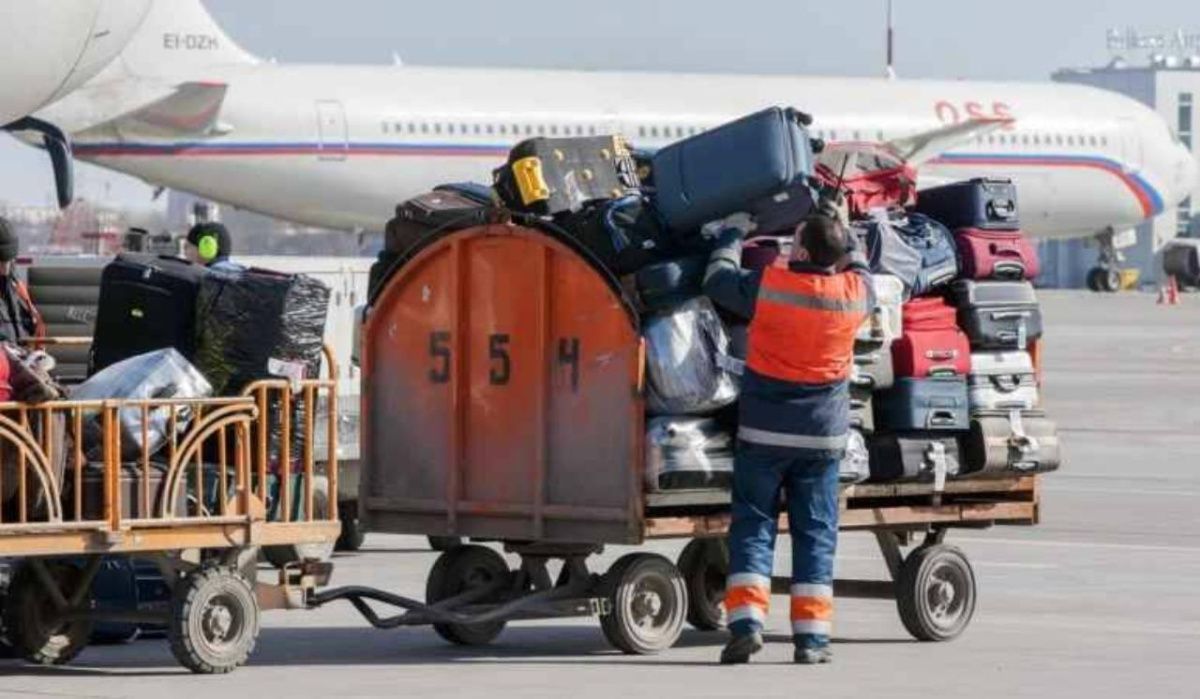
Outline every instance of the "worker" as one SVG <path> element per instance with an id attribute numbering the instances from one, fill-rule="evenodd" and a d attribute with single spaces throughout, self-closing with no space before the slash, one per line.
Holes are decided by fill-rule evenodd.
<path id="1" fill-rule="evenodd" d="M 6 219 L 0 218 L 0 280 L 0 341 L 16 344 L 27 343 L 31 339 L 44 337 L 46 333 L 42 318 L 32 300 L 27 287 L 16 275 L 16 259 L 20 250 L 20 240 L 11 224 Z"/>
<path id="2" fill-rule="evenodd" d="M 832 587 L 839 512 L 839 468 L 849 437 L 849 388 L 855 336 L 874 301 L 869 272 L 845 225 L 833 213 L 812 215 L 797 228 L 788 265 L 759 272 L 740 269 L 741 239 L 754 228 L 751 218 L 742 213 L 705 229 L 719 238 L 705 275 L 705 291 L 720 307 L 750 320 L 747 359 L 739 404 L 740 418 L 734 472 L 732 519 L 729 535 L 731 561 L 725 601 L 731 638 L 720 657 L 722 664 L 745 663 L 763 647 L 762 631 L 768 608 L 779 510 L 785 494 L 792 545 L 791 622 L 797 664 L 819 664 L 833 660 L 829 647 L 833 607 Z"/>
<path id="3" fill-rule="evenodd" d="M 244 271 L 244 267 L 232 261 L 232 239 L 228 230 L 223 224 L 215 222 L 204 222 L 192 227 L 187 236 L 187 257 L 194 262 L 202 264 L 215 271 L 238 273 Z"/>

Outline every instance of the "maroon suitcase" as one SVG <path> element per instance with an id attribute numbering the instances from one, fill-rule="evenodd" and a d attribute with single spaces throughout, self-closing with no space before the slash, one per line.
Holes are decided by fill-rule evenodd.
<path id="1" fill-rule="evenodd" d="M 987 230 L 975 228 L 964 228 L 956 231 L 955 235 L 959 254 L 962 277 L 977 280 L 999 279 L 1006 280 L 1031 280 L 1036 278 L 1041 270 L 1036 247 L 1019 230 Z"/>
<path id="2" fill-rule="evenodd" d="M 780 257 L 786 259 L 790 252 L 791 242 L 790 238 L 766 237 L 759 237 L 746 241 L 742 249 L 742 267 L 747 270 L 762 271 L 772 266 L 780 264 Z"/>
<path id="3" fill-rule="evenodd" d="M 967 376 L 970 371 L 970 345 L 968 337 L 957 325 L 957 310 L 940 298 L 919 298 L 906 303 L 903 308 L 903 334 L 891 345 L 895 376 L 921 378 L 948 375 Z"/>

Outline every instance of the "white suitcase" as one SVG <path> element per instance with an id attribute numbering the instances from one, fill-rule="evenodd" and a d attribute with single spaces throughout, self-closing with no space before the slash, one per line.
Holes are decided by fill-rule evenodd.
<path id="1" fill-rule="evenodd" d="M 860 329 L 856 338 L 859 342 L 889 344 L 902 334 L 902 307 L 904 300 L 904 283 L 897 277 L 886 274 L 876 274 L 871 276 L 876 299 L 876 305 L 871 314 Z"/>
<path id="2" fill-rule="evenodd" d="M 1023 351 L 1001 351 L 997 352 L 974 352 L 971 358 L 971 372 L 969 376 L 969 404 L 972 411 L 1007 409 L 1031 410 L 1039 406 L 1040 398 L 1035 369 L 1030 353 Z"/>
<path id="3" fill-rule="evenodd" d="M 710 418 L 658 417 L 647 421 L 645 473 L 647 491 L 656 493 L 680 490 L 711 489 L 729 490 L 732 486 L 734 452 L 732 436 L 720 427 L 716 420 Z"/>

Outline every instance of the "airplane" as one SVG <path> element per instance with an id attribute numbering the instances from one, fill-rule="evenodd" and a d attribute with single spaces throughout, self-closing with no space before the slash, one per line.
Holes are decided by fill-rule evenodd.
<path id="1" fill-rule="evenodd" d="M 1119 241 L 1129 241 L 1136 226 L 1188 196 L 1196 186 L 1198 164 L 1154 111 L 1124 96 L 1083 86 L 991 82 L 443 68 L 403 66 L 282 65 L 256 58 L 229 39 L 199 0 L 159 2 L 116 64 L 76 92 L 38 115 L 72 133 L 78 158 L 167 187 L 188 191 L 226 204 L 306 224 L 338 229 L 381 230 L 396 203 L 444 181 L 487 180 L 515 142 L 534 136 L 577 136 L 620 132 L 638 148 L 653 149 L 772 104 L 793 104 L 815 116 L 814 135 L 831 142 L 882 142 L 920 165 L 920 187 L 977 177 L 1013 178 L 1020 188 L 1023 228 L 1036 238 L 1095 237 L 1101 244 L 1100 261 L 1088 280 L 1094 288 L 1116 291 Z"/>
<path id="2" fill-rule="evenodd" d="M 65 206 L 71 198 L 69 143 L 63 133 L 52 125 L 28 117 L 40 108 L 68 94 L 95 76 L 116 57 L 135 33 L 150 9 L 151 0 L 72 0 L 68 2 L 31 3 L 26 0 L 0 0 L 0 101 L 0 130 L 31 131 L 40 135 L 54 162 L 61 204 Z"/>

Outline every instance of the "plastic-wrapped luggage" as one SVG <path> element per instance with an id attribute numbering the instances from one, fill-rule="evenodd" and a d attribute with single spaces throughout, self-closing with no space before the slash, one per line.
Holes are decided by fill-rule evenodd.
<path id="1" fill-rule="evenodd" d="M 939 376 L 930 378 L 898 378 L 894 387 L 876 396 L 876 420 L 881 427 L 891 431 L 966 431 L 969 427 L 969 402 L 967 381 L 965 377 L 952 376 L 946 377 Z"/>
<path id="2" fill-rule="evenodd" d="M 619 135 L 569 138 L 533 138 L 517 144 L 510 153 L 508 163 L 494 172 L 494 187 L 497 195 L 510 209 L 544 215 L 554 215 L 581 210 L 587 202 L 617 198 L 637 193 L 640 185 L 636 164 L 624 140 Z"/>
<path id="3" fill-rule="evenodd" d="M 644 319 L 643 330 L 646 346 L 648 382 L 646 403 L 648 411 L 655 415 L 702 415 L 709 414 L 736 401 L 739 387 L 737 376 L 727 368 L 730 355 L 729 339 L 715 310 L 707 298 L 697 297 L 667 311 L 651 315 Z"/>
<path id="4" fill-rule="evenodd" d="M 919 191 L 916 211 L 933 218 L 952 229 L 969 228 L 1016 230 L 1020 228 L 1016 186 L 1011 180 L 978 178 Z"/>
<path id="5" fill-rule="evenodd" d="M 718 425 L 716 420 L 709 418 L 659 417 L 647 421 L 645 475 L 648 492 L 700 489 L 730 489 L 732 485 L 734 450 L 732 436 Z"/>
<path id="6" fill-rule="evenodd" d="M 978 349 L 1027 349 L 1032 341 L 1039 339 L 1043 333 L 1042 313 L 1032 284 L 1027 282 L 976 281 L 964 280 L 954 283 L 951 296 L 958 309 L 958 322 L 970 339 L 971 345 Z"/>
<path id="7" fill-rule="evenodd" d="M 1025 236 L 1021 231 L 1005 231 L 974 228 L 958 229 L 955 234 L 963 277 L 978 280 L 996 279 L 1001 280 L 1034 280 L 1040 274 L 1040 263 L 1036 247 Z"/>
<path id="8" fill-rule="evenodd" d="M 211 274 L 204 280 L 197 305 L 197 366 L 212 384 L 217 395 L 235 395 L 253 381 L 270 378 L 315 378 L 319 376 L 330 292 L 320 281 L 305 275 L 290 275 L 254 269 L 235 275 Z"/>
<path id="9" fill-rule="evenodd" d="M 751 204 L 792 189 L 813 175 L 815 162 L 811 139 L 806 128 L 809 118 L 793 109 L 774 107 L 745 117 L 662 148 L 654 155 L 653 168 L 656 190 L 656 205 L 669 228 L 682 233 L 697 231 L 705 224 L 748 209 Z"/>
<path id="10" fill-rule="evenodd" d="M 971 372 L 969 376 L 969 401 L 972 412 L 983 410 L 1010 409 L 1014 408 L 1028 410 L 1036 408 L 1039 403 L 1039 391 L 1034 364 L 1029 353 L 1024 351 L 1008 351 L 1004 352 L 976 352 L 971 355 Z"/>
<path id="11" fill-rule="evenodd" d="M 866 441 L 862 433 L 857 430 L 851 430 L 846 450 L 839 469 L 839 481 L 844 484 L 851 484 L 864 482 L 870 478 L 870 456 Z"/>
<path id="12" fill-rule="evenodd" d="M 72 390 L 71 400 L 96 401 L 112 399 L 131 399 L 136 400 L 181 398 L 186 399 L 212 397 L 213 389 L 209 381 L 173 347 L 128 359 L 108 367 Z M 144 449 L 151 454 L 157 452 L 164 444 L 170 428 L 171 411 L 165 407 L 150 411 L 148 417 L 147 442 L 143 444 L 141 407 L 131 407 L 118 411 L 123 449 L 126 458 L 138 458 Z M 85 443 L 90 458 L 95 458 L 102 447 L 102 428 L 99 414 L 91 414 L 85 424 Z M 176 410 L 176 428 L 181 434 L 193 418 L 190 409 L 183 407 Z"/>
<path id="13" fill-rule="evenodd" d="M 965 461 L 964 472 L 973 475 L 1005 475 L 1042 473 L 1057 470 L 1062 462 L 1061 447 L 1056 425 L 1041 412 L 1013 410 L 1009 411 L 980 411 L 972 415 L 970 435 L 964 439 Z"/>
<path id="14" fill-rule="evenodd" d="M 910 432 L 902 434 L 876 434 L 869 440 L 870 454 L 871 481 L 879 483 L 913 481 L 934 481 L 957 476 L 961 471 L 962 458 L 958 439 L 943 433 Z"/>

